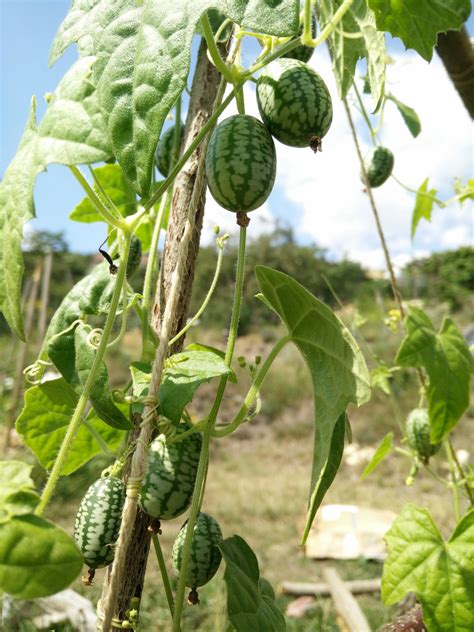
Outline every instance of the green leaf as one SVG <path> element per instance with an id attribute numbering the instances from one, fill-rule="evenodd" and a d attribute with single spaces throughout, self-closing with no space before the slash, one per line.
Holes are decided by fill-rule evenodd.
<path id="1" fill-rule="evenodd" d="M 34 185 L 37 174 L 44 169 L 44 165 L 37 152 L 38 133 L 36 119 L 36 102 L 33 97 L 31 104 L 29 118 L 15 156 L 6 171 L 3 180 L 0 185 L 0 310 L 3 314 L 9 326 L 20 339 L 25 340 L 20 300 L 21 285 L 24 268 L 21 246 L 24 224 L 35 216 L 35 210 L 33 196 Z"/>
<path id="2" fill-rule="evenodd" d="M 361 405 L 370 399 L 370 378 L 364 359 L 352 335 L 330 308 L 316 298 L 292 278 L 282 273 L 263 266 L 257 266 L 255 270 L 259 286 L 265 301 L 280 317 L 286 326 L 290 337 L 301 353 L 310 371 L 313 385 L 315 409 L 315 431 L 310 498 L 319 502 L 326 491 L 324 486 L 330 478 L 325 474 L 326 468 L 331 471 L 331 444 L 336 424 L 350 402 Z M 310 505 L 305 532 L 309 531 L 317 506 Z"/>
<path id="3" fill-rule="evenodd" d="M 257 558 L 245 540 L 239 536 L 235 535 L 220 542 L 219 547 L 225 560 L 226 566 L 224 577 L 227 589 L 227 613 L 230 622 L 237 632 L 248 632 L 253 629 L 262 632 L 284 632 L 286 628 L 285 619 L 275 602 L 275 597 L 273 589 L 268 581 L 260 577 Z"/>
<path id="4" fill-rule="evenodd" d="M 465 200 L 470 199 L 474 199 L 474 179 L 468 179 L 464 185 L 460 178 L 455 178 L 453 186 L 454 191 L 458 198 L 459 203 L 462 205 Z"/>
<path id="5" fill-rule="evenodd" d="M 57 335 L 51 339 L 48 348 L 48 355 L 66 381 L 80 395 L 84 388 L 94 362 L 97 351 L 96 347 L 91 344 L 89 337 L 91 330 L 90 326 L 80 323 L 74 329 Z M 89 400 L 98 417 L 111 427 L 120 430 L 127 430 L 131 428 L 131 422 L 114 402 L 110 391 L 107 367 L 103 361 L 97 372 L 89 394 Z"/>
<path id="6" fill-rule="evenodd" d="M 359 59 L 367 58 L 368 78 L 375 110 L 377 110 L 384 92 L 386 59 L 386 51 L 384 35 L 375 28 L 375 19 L 372 12 L 363 0 L 356 0 L 344 16 L 339 26 L 331 35 L 329 42 L 329 46 L 333 63 L 333 68 L 339 93 L 342 99 L 346 96 L 353 82 L 356 66 Z M 325 0 L 320 6 L 320 15 L 321 29 L 332 21 L 334 14 L 342 3 L 342 0 Z M 362 35 L 360 37 L 350 38 L 344 37 L 343 32 Z"/>
<path id="7" fill-rule="evenodd" d="M 314 485 L 313 492 L 310 499 L 305 528 L 302 539 L 301 544 L 305 544 L 317 512 L 327 491 L 333 482 L 341 463 L 344 449 L 344 441 L 346 433 L 348 427 L 352 436 L 352 431 L 345 411 L 339 418 L 336 423 L 333 431 L 327 459 L 323 466 L 318 479 Z"/>
<path id="8" fill-rule="evenodd" d="M 135 194 L 127 179 L 125 177 L 119 165 L 115 164 L 108 164 L 93 170 L 102 188 L 123 216 L 128 216 L 135 212 L 137 207 Z M 74 208 L 69 217 L 71 220 L 85 223 L 100 222 L 104 221 L 103 217 L 96 211 L 94 206 L 87 196 Z M 99 187 L 94 183 L 94 188 L 100 197 Z"/>
<path id="9" fill-rule="evenodd" d="M 472 358 L 466 340 L 451 319 L 444 318 L 440 331 L 436 333 L 429 317 L 420 309 L 411 307 L 405 319 L 407 334 L 400 347 L 396 360 L 401 367 L 424 367 L 429 378 L 429 382 L 427 390 L 428 406 L 431 428 L 431 444 L 439 443 L 454 427 L 469 404 L 469 379 L 472 368 Z"/>
<path id="10" fill-rule="evenodd" d="M 61 25 L 53 41 L 49 58 L 50 66 L 62 55 L 69 45 L 76 43 L 81 56 L 94 54 L 96 41 L 100 38 L 102 31 L 116 15 L 135 4 L 135 0 L 99 0 L 73 0 L 72 5 L 65 19 Z"/>
<path id="11" fill-rule="evenodd" d="M 367 4 L 375 14 L 377 28 L 382 31 L 388 31 L 395 37 L 400 37 L 406 47 L 414 49 L 427 61 L 431 60 L 438 33 L 450 30 L 459 30 L 471 13 L 471 4 L 469 0 L 406 0 L 402 3 L 398 0 L 368 0 Z"/>
<path id="12" fill-rule="evenodd" d="M 470 511 L 462 518 L 448 541 L 445 542 L 427 510 L 408 504 L 395 521 L 385 537 L 388 547 L 388 557 L 384 565 L 382 581 L 382 600 L 389 605 L 401 601 L 408 592 L 414 592 L 422 605 L 424 621 L 429 632 L 472 632 L 474 628 L 474 594 L 472 589 L 474 585 L 474 511 Z"/>
<path id="13" fill-rule="evenodd" d="M 191 402 L 198 387 L 204 383 L 230 373 L 230 369 L 226 365 L 223 358 L 213 351 L 203 349 L 199 350 L 186 349 L 184 352 L 173 355 L 167 360 L 159 393 L 159 409 L 161 414 L 176 423 L 180 421 L 185 406 Z M 150 365 L 142 362 L 134 362 L 131 366 L 131 370 L 134 387 L 132 392 L 137 396 L 143 396 L 147 394 L 151 375 Z"/>
<path id="14" fill-rule="evenodd" d="M 423 218 L 429 222 L 431 221 L 431 216 L 434 202 L 435 202 L 434 196 L 436 196 L 437 190 L 433 189 L 427 190 L 429 178 L 426 178 L 418 190 L 417 193 L 415 205 L 412 216 L 411 233 L 411 237 L 413 241 L 419 222 Z"/>
<path id="15" fill-rule="evenodd" d="M 34 490 L 34 484 L 31 478 L 31 474 L 32 466 L 26 464 L 18 461 L 0 461 L 0 524 L 5 522 L 15 515 L 20 515 L 31 513 L 35 508 L 39 501 L 39 496 Z"/>
<path id="16" fill-rule="evenodd" d="M 297 33 L 299 25 L 299 0 L 282 0 L 278 1 L 260 0 L 250 3 L 239 0 L 177 0 L 172 3 L 165 3 L 160 0 L 149 0 L 140 7 L 133 6 L 129 11 L 118 11 L 102 33 L 95 52 L 97 59 L 94 70 L 101 107 L 107 119 L 110 137 L 115 154 L 126 176 L 140 195 L 145 196 L 149 194 L 155 148 L 167 115 L 186 85 L 190 64 L 191 43 L 201 16 L 210 8 L 218 10 L 243 27 L 279 36 L 288 36 Z"/>
<path id="17" fill-rule="evenodd" d="M 67 587 L 80 573 L 83 563 L 82 555 L 72 539 L 65 531 L 40 517 L 29 515 L 13 518 L 0 527 L 0 589 L 18 599 L 35 599 L 53 594 Z"/>
<path id="18" fill-rule="evenodd" d="M 50 469 L 55 461 L 77 403 L 78 398 L 74 390 L 64 379 L 59 378 L 28 389 L 25 394 L 25 405 L 16 423 L 17 431 L 22 435 L 24 443 L 32 450 L 42 466 L 46 469 Z M 95 416 L 83 421 L 68 453 L 68 457 L 61 472 L 63 476 L 69 475 L 95 456 L 103 451 L 103 446 L 112 452 L 118 448 L 123 437 L 122 432 L 107 425 Z"/>
<path id="19" fill-rule="evenodd" d="M 28 121 L 16 154 L 6 171 L 0 189 L 0 307 L 9 325 L 17 336 L 24 340 L 23 324 L 20 299 L 22 279 L 24 268 L 21 247 L 24 224 L 35 216 L 33 192 L 37 174 L 45 169 L 48 163 L 72 164 L 97 162 L 111 157 L 105 125 L 96 98 L 94 88 L 90 81 L 91 65 L 94 59 L 89 57 L 78 60 L 63 78 L 54 94 L 39 129 L 36 122 L 36 103 L 33 97 Z"/>
<path id="20" fill-rule="evenodd" d="M 417 137 L 421 131 L 421 125 L 420 120 L 415 110 L 397 99 L 394 95 L 390 94 L 386 97 L 395 103 L 405 123 L 413 137 Z"/>
<path id="21" fill-rule="evenodd" d="M 367 465 L 364 470 L 361 476 L 361 480 L 365 480 L 369 475 L 379 464 L 393 449 L 393 439 L 394 435 L 393 432 L 389 432 L 383 439 L 374 454 L 371 460 Z"/>
<path id="22" fill-rule="evenodd" d="M 384 364 L 379 364 L 376 368 L 371 371 L 370 376 L 371 382 L 371 386 L 380 388 L 385 394 L 390 395 L 390 385 L 389 381 L 392 376 L 392 371 Z"/>

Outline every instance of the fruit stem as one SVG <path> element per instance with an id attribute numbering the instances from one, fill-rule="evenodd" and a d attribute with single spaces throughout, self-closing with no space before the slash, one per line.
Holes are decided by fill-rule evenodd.
<path id="1" fill-rule="evenodd" d="M 316 39 L 313 39 L 311 35 L 311 16 L 309 16 L 309 33 L 306 32 L 306 14 L 305 17 L 305 30 L 301 39 L 302 44 L 313 47 L 317 47 L 321 44 L 328 38 L 350 8 L 354 0 L 344 0 L 344 1 L 339 8 L 334 14 L 331 20 L 324 28 Z M 305 0 L 305 15 L 306 13 L 306 4 L 308 4 L 308 0 Z"/>
<path id="2" fill-rule="evenodd" d="M 86 407 L 90 392 L 95 380 L 107 348 L 107 344 L 111 334 L 123 285 L 126 281 L 126 270 L 130 246 L 131 235 L 127 233 L 123 237 L 123 245 L 121 263 L 118 269 L 117 278 L 110 306 L 103 332 L 89 375 L 76 407 L 46 484 L 43 490 L 40 501 L 35 511 L 36 515 L 41 516 L 50 501 L 64 466 L 70 448 L 82 421 L 82 416 Z"/>
<path id="3" fill-rule="evenodd" d="M 235 95 L 235 90 L 231 91 L 216 109 L 197 135 L 193 142 L 189 146 L 172 169 L 164 181 L 159 185 L 154 193 L 146 202 L 143 209 L 133 217 L 132 228 L 139 224 L 142 218 L 154 205 L 169 188 L 172 184 L 176 177 L 190 157 L 215 125 L 219 117 L 231 102 Z"/>
<path id="4" fill-rule="evenodd" d="M 361 151 L 354 124 L 347 99 L 342 100 L 346 111 L 356 151 L 360 164 L 364 183 L 366 187 L 377 230 L 384 254 L 385 259 L 390 278 L 391 286 L 395 301 L 400 312 L 401 317 L 405 318 L 405 311 L 402 302 L 401 293 L 399 289 L 391 259 L 384 233 L 381 224 L 379 215 L 368 179 L 367 173 Z"/>
<path id="5" fill-rule="evenodd" d="M 206 13 L 200 18 L 201 26 L 204 38 L 205 38 L 208 49 L 208 55 L 215 66 L 228 83 L 233 83 L 233 74 L 221 56 L 215 40 L 214 34 L 207 14 Z"/>
<path id="6" fill-rule="evenodd" d="M 206 479 L 209 453 L 209 445 L 217 416 L 228 380 L 228 375 L 224 375 L 220 379 L 215 401 L 209 415 L 204 433 L 195 484 L 183 548 L 181 565 L 175 603 L 175 611 L 173 619 L 173 632 L 179 632 L 186 587 L 186 573 L 191 551 L 192 539 L 197 516 L 204 492 L 203 485 Z M 225 358 L 226 365 L 230 367 L 234 351 L 240 314 L 245 267 L 246 239 L 246 227 L 240 224 L 239 245 L 233 307 L 232 312 L 227 344 Z"/>
<path id="7" fill-rule="evenodd" d="M 355 94 L 360 107 L 360 110 L 367 125 L 371 138 L 373 144 L 377 146 L 377 138 L 373 128 L 359 92 L 355 80 L 352 85 L 354 89 Z"/>

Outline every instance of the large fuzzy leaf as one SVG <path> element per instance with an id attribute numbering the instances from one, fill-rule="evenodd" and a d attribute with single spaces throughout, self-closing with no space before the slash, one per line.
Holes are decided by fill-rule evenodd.
<path id="1" fill-rule="evenodd" d="M 306 362 L 312 377 L 315 408 L 315 428 L 310 503 L 304 537 L 305 540 L 323 497 L 333 479 L 342 455 L 343 429 L 346 408 L 350 402 L 360 405 L 370 398 L 370 377 L 363 357 L 352 335 L 330 308 L 316 298 L 302 286 L 289 276 L 267 267 L 257 266 L 255 270 L 259 286 L 265 301 L 279 316 L 288 329 L 290 338 L 298 348 Z M 336 425 L 340 418 L 342 423 Z"/>
<path id="2" fill-rule="evenodd" d="M 280 36 L 294 35 L 298 29 L 299 0 L 255 0 L 250 3 L 239 0 L 177 0 L 171 4 L 157 0 L 147 0 L 142 4 L 121 5 L 96 42 L 94 53 L 97 57 L 94 73 L 102 109 L 107 119 L 110 138 L 117 158 L 125 174 L 142 197 L 149 193 L 155 148 L 166 116 L 186 84 L 190 65 L 191 42 L 201 17 L 208 9 L 213 8 L 245 27 Z"/>
<path id="3" fill-rule="evenodd" d="M 68 165 L 97 162 L 109 158 L 111 154 L 105 125 L 97 102 L 94 87 L 89 81 L 93 59 L 89 57 L 78 60 L 63 78 L 53 96 L 44 118 L 38 128 L 36 121 L 36 104 L 33 98 L 28 121 L 16 155 L 7 169 L 0 185 L 0 308 L 10 326 L 17 336 L 24 339 L 23 324 L 20 301 L 21 287 L 24 268 L 21 246 L 24 224 L 35 216 L 33 191 L 37 174 L 45 169 L 50 162 Z"/>

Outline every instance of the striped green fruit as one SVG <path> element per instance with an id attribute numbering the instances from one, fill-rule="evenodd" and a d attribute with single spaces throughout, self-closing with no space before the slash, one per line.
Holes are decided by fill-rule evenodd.
<path id="1" fill-rule="evenodd" d="M 315 48 L 313 47 L 301 44 L 293 49 L 281 57 L 295 59 L 299 60 L 303 62 L 308 62 L 311 58 L 314 52 Z M 314 40 L 317 34 L 317 24 L 315 12 L 313 11 L 311 15 L 311 34 Z M 300 37 L 303 33 L 303 25 L 302 25 L 299 32 Z"/>
<path id="2" fill-rule="evenodd" d="M 193 532 L 189 562 L 187 567 L 185 584 L 194 591 L 199 587 L 209 582 L 218 570 L 222 557 L 218 544 L 222 541 L 222 533 L 218 523 L 213 517 L 200 511 L 197 516 Z M 186 522 L 182 527 L 177 536 L 173 546 L 172 553 L 173 567 L 179 576 L 182 562 L 184 543 L 188 526 Z"/>
<path id="3" fill-rule="evenodd" d="M 276 155 L 273 139 L 263 124 L 257 119 L 251 116 L 239 114 L 227 118 L 216 127 L 211 136 L 207 150 L 205 163 L 208 185 L 212 195 L 219 205 L 228 210 L 236 212 L 249 212 L 261 206 L 271 193 L 275 179 L 276 167 Z"/>
<path id="4" fill-rule="evenodd" d="M 194 433 L 180 441 L 169 443 L 163 434 L 157 437 L 152 443 L 149 450 L 147 468 L 140 493 L 139 506 L 144 512 L 153 517 L 162 520 L 170 520 L 182 514 L 190 505 L 194 488 L 201 447 L 202 438 L 200 433 Z M 176 432 L 181 433 L 189 429 L 191 425 L 182 423 L 178 427 Z"/>
<path id="5" fill-rule="evenodd" d="M 410 446 L 416 453 L 422 462 L 428 463 L 431 456 L 435 454 L 440 448 L 441 444 L 431 444 L 430 439 L 430 428 L 429 415 L 427 409 L 414 409 L 408 416 L 406 422 L 406 433 L 408 442 Z"/>
<path id="6" fill-rule="evenodd" d="M 126 487 L 120 479 L 110 476 L 95 481 L 88 489 L 80 504 L 76 518 L 74 532 L 75 540 L 83 555 L 85 563 L 92 569 L 104 567 L 111 563 L 114 557 L 114 546 L 119 534 L 122 511 L 125 499 Z"/>
<path id="7" fill-rule="evenodd" d="M 168 176 L 170 170 L 172 149 L 173 149 L 174 131 L 174 124 L 160 137 L 155 153 L 155 163 L 160 172 L 164 177 Z M 180 145 L 184 136 L 184 126 L 180 121 Z"/>
<path id="8" fill-rule="evenodd" d="M 130 246 L 128 261 L 127 260 L 126 277 L 128 278 L 138 269 L 141 261 L 142 253 L 142 248 L 141 241 L 134 235 L 132 235 Z"/>
<path id="9" fill-rule="evenodd" d="M 282 58 L 273 62 L 264 69 L 257 82 L 257 103 L 263 121 L 273 136 L 286 145 L 297 147 L 309 146 L 315 151 L 321 150 L 321 140 L 329 130 L 333 118 L 332 101 L 326 85 L 321 76 L 306 64 L 298 60 Z"/>
<path id="10" fill-rule="evenodd" d="M 370 187 L 375 188 L 381 186 L 388 178 L 392 173 L 394 162 L 394 157 L 392 152 L 384 147 L 378 146 L 371 149 L 365 158 L 364 163 Z M 361 181 L 365 184 L 363 174 L 361 174 Z"/>

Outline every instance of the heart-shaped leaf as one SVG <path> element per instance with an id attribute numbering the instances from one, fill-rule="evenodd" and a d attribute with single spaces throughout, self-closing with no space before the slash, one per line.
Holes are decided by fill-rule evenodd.
<path id="1" fill-rule="evenodd" d="M 303 541 L 306 539 L 318 507 L 334 476 L 340 462 L 345 423 L 340 422 L 336 435 L 335 428 L 338 420 L 345 417 L 344 413 L 350 402 L 360 405 L 368 401 L 370 394 L 370 378 L 363 356 L 351 334 L 330 308 L 316 298 L 296 281 L 284 273 L 262 266 L 257 266 L 255 272 L 265 303 L 278 314 L 287 328 L 290 337 L 301 353 L 311 373 L 315 407 L 315 428 L 310 496 L 310 504 Z"/>

